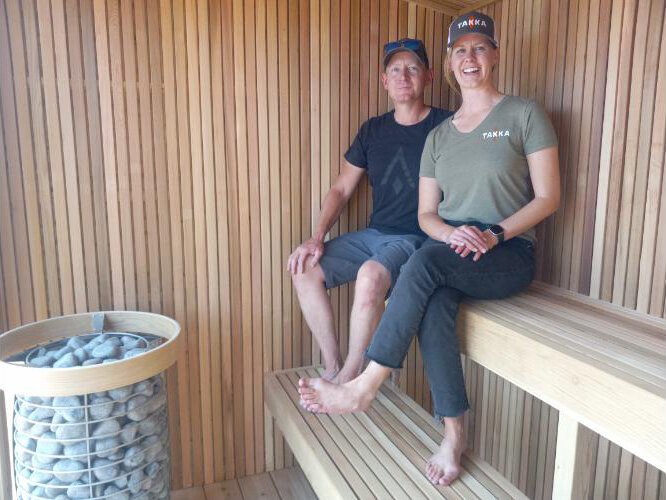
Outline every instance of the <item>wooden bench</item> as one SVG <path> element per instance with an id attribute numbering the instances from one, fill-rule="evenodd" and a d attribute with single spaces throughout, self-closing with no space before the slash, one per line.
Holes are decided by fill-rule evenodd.
<path id="1" fill-rule="evenodd" d="M 462 306 L 458 321 L 461 350 L 470 358 L 560 411 L 558 430 L 553 498 L 586 498 L 592 476 L 593 432 L 598 433 L 661 470 L 666 472 L 666 321 L 537 282 L 526 292 L 504 301 L 471 301 Z M 470 454 L 463 458 L 464 475 L 448 488 L 431 486 L 423 474 L 424 464 L 441 440 L 442 430 L 422 408 L 390 384 L 385 384 L 370 410 L 365 413 L 339 416 L 313 415 L 299 408 L 296 386 L 299 377 L 317 375 L 312 367 L 267 374 L 265 381 L 266 409 L 282 432 L 318 496 L 324 498 L 522 498 L 523 494 L 486 463 Z"/>

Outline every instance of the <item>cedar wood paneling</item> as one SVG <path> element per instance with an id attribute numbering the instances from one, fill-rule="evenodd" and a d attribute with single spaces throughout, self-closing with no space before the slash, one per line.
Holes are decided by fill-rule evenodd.
<path id="1" fill-rule="evenodd" d="M 410 35 L 425 39 L 436 78 L 426 98 L 433 105 L 455 108 L 456 99 L 441 77 L 449 14 L 399 0 L 51 0 L 0 0 L 0 330 L 51 316 L 92 310 L 135 309 L 173 315 L 182 325 L 187 345 L 169 375 L 173 486 L 178 489 L 291 465 L 293 458 L 263 413 L 263 372 L 320 361 L 304 323 L 284 265 L 291 248 L 310 235 L 321 201 L 339 170 L 342 155 L 362 121 L 389 108 L 379 80 L 383 42 Z M 663 0 L 501 0 L 483 8 L 496 18 L 502 58 L 494 73 L 501 91 L 533 98 L 544 104 L 559 134 L 563 195 L 561 210 L 539 228 L 539 279 L 663 318 L 666 294 L 666 247 L 666 177 L 664 173 L 666 122 L 666 36 Z M 479 366 L 464 363 L 473 407 L 468 417 L 470 445 L 533 498 L 550 497 L 558 412 Z M 599 438 L 594 498 L 664 498 L 666 475 Z M 331 232 L 331 236 L 364 227 L 372 206 L 365 181 Z M 400 384 L 427 409 L 431 402 L 416 347 L 410 349 Z M 348 319 L 353 291 L 352 285 L 332 292 L 343 352 L 349 339 Z"/>

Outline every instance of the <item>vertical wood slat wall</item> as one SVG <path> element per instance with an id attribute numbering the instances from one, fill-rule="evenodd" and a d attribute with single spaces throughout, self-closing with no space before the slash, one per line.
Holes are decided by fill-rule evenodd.
<path id="1" fill-rule="evenodd" d="M 0 330 L 57 314 L 123 308 L 163 312 L 182 323 L 187 346 L 169 377 L 174 488 L 207 483 L 290 464 L 291 455 L 263 415 L 262 373 L 271 370 L 319 361 L 283 266 L 292 247 L 309 235 L 322 199 L 337 174 L 341 156 L 363 119 L 389 109 L 379 78 L 382 43 L 405 35 L 426 40 L 437 83 L 426 94 L 430 103 L 454 108 L 456 99 L 441 77 L 445 31 L 452 17 L 399 0 L 100 0 L 0 1 Z M 535 98 L 545 105 L 559 132 L 564 200 L 559 213 L 540 228 L 539 276 L 546 281 L 663 317 L 666 287 L 666 236 L 666 179 L 663 174 L 666 127 L 666 37 L 663 0 L 503 0 L 485 8 L 497 21 L 502 54 L 495 76 L 502 91 Z M 471 362 L 464 364 L 474 409 L 469 416 L 470 443 L 533 498 L 550 497 L 558 412 Z M 666 476 L 599 438 L 594 497 L 666 495 Z M 400 384 L 426 408 L 431 404 L 417 348 L 411 348 Z M 365 183 L 330 235 L 364 227 L 372 204 Z M 343 351 L 347 344 L 352 286 L 332 292 Z"/>

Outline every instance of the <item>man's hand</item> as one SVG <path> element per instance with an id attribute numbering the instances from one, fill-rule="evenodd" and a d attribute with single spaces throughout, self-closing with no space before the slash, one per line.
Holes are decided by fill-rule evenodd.
<path id="1" fill-rule="evenodd" d="M 324 248 L 323 242 L 315 238 L 310 238 L 297 247 L 289 257 L 287 264 L 287 270 L 292 274 L 297 274 L 305 272 L 306 264 L 310 269 L 316 265 L 323 254 Z"/>

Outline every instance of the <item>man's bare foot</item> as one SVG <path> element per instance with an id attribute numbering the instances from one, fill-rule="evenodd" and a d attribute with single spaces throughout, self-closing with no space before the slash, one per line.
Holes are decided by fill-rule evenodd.
<path id="1" fill-rule="evenodd" d="M 361 374 L 363 365 L 361 364 L 357 366 L 350 366 L 346 363 L 341 369 L 332 379 L 327 379 L 336 384 L 343 384 L 352 380 L 359 376 Z"/>
<path id="2" fill-rule="evenodd" d="M 445 435 L 438 450 L 427 462 L 425 471 L 428 478 L 433 484 L 447 486 L 451 484 L 462 473 L 461 461 L 461 457 L 466 447 L 466 442 L 464 430 L 462 423 L 462 417 L 458 417 L 445 419 Z"/>

